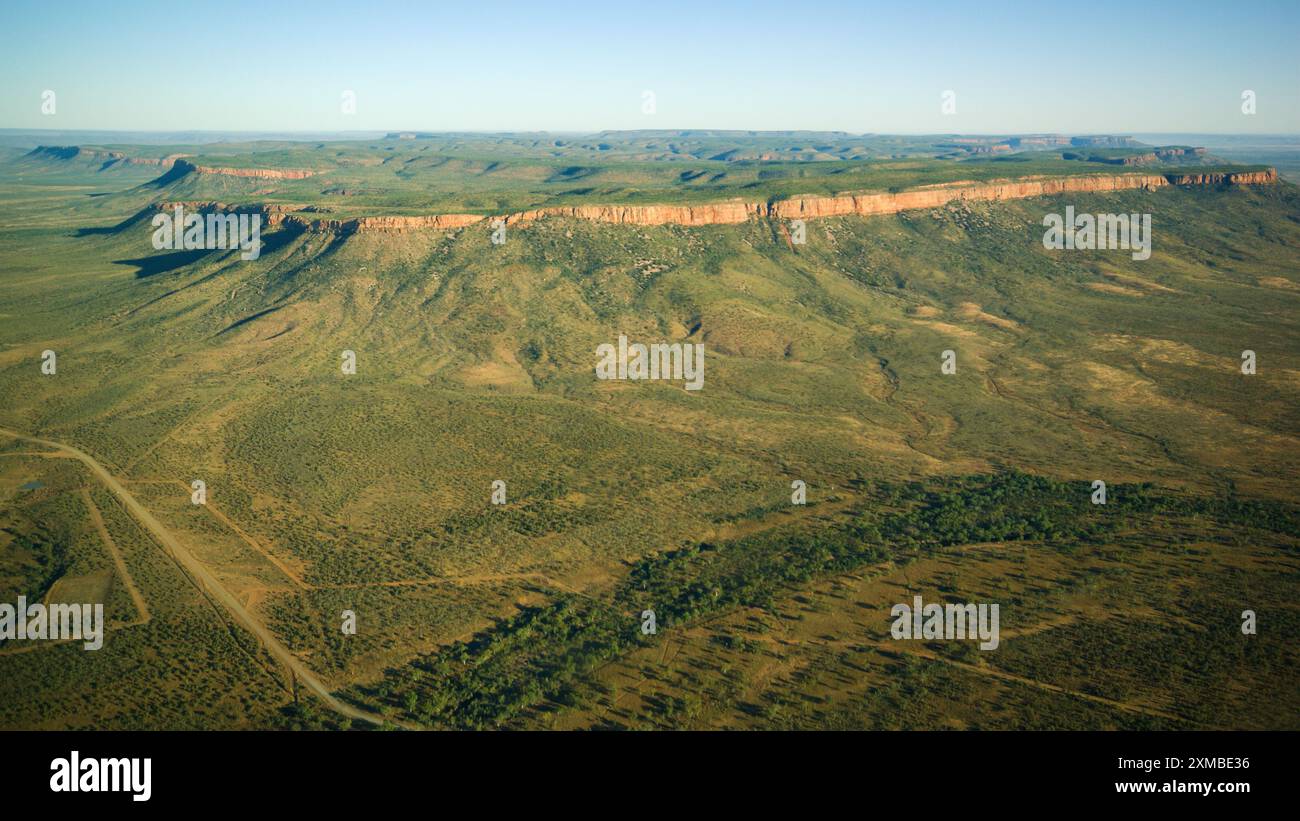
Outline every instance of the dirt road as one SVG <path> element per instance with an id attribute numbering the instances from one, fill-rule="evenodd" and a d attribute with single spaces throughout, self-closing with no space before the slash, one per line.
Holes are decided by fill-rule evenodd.
<path id="1" fill-rule="evenodd" d="M 234 620 L 254 634 L 266 649 L 292 672 L 297 680 L 318 696 L 329 708 L 342 715 L 375 724 L 382 724 L 386 719 L 338 701 L 317 677 L 255 617 L 243 607 L 240 603 L 176 537 L 113 476 L 94 458 L 71 445 L 30 436 L 0 427 L 0 434 L 55 449 L 81 461 L 123 504 L 131 514 L 185 570 L 197 584 L 230 613 Z"/>

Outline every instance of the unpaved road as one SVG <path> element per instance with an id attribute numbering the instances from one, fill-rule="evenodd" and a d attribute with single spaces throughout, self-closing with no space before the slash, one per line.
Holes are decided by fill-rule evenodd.
<path id="1" fill-rule="evenodd" d="M 136 587 L 123 558 L 107 529 L 98 506 L 94 503 L 89 490 L 82 488 L 81 495 L 86 509 L 114 563 L 117 574 L 122 581 L 137 611 L 138 620 L 132 624 L 147 624 L 152 618 L 146 602 Z"/>
<path id="2" fill-rule="evenodd" d="M 254 634 L 266 649 L 292 672 L 299 681 L 315 694 L 333 711 L 353 719 L 381 725 L 386 719 L 338 701 L 316 676 L 256 618 L 243 607 L 240 603 L 177 538 L 114 477 L 91 456 L 73 446 L 23 434 L 0 426 L 0 434 L 55 449 L 81 461 L 124 505 L 137 520 L 215 601 L 222 605 L 238 623 Z"/>

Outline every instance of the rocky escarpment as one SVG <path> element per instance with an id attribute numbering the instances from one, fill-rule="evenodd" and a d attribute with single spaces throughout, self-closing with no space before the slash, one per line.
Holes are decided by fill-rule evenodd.
<path id="1" fill-rule="evenodd" d="M 172 167 L 176 161 L 190 155 L 182 154 L 174 154 L 166 157 L 158 158 L 124 157 L 120 160 L 123 164 L 130 165 L 159 166 L 166 168 Z"/>
<path id="2" fill-rule="evenodd" d="M 1205 157 L 1207 153 L 1205 148 L 1199 147 L 1169 147 L 1157 149 L 1151 152 L 1124 157 L 1117 159 L 1120 164 L 1132 166 L 1177 162 L 1184 159 Z"/>
<path id="3" fill-rule="evenodd" d="M 617 224 L 658 225 L 672 224 L 690 226 L 742 223 L 755 216 L 765 216 L 766 203 L 749 203 L 737 200 L 691 206 L 655 205 L 633 206 L 558 206 L 519 212 L 501 217 L 507 224 L 527 222 L 554 216 Z"/>
<path id="4" fill-rule="evenodd" d="M 1035 177 L 979 183 L 963 182 L 927 186 L 905 191 L 801 197 L 764 202 L 729 201 L 689 206 L 665 205 L 598 205 L 545 207 L 498 216 L 455 214 L 339 218 L 303 216 L 310 208 L 286 204 L 239 207 L 210 202 L 179 203 L 197 211 L 249 210 L 263 214 L 267 226 L 283 225 L 306 231 L 340 233 L 456 229 L 482 222 L 500 220 L 507 224 L 521 224 L 551 217 L 563 217 L 613 224 L 654 226 L 661 225 L 703 226 L 743 223 L 751 219 L 813 219 L 848 215 L 869 216 L 940 207 L 958 200 L 992 202 L 1071 193 L 1099 193 L 1132 190 L 1152 190 L 1173 186 L 1261 185 L 1278 181 L 1275 169 L 1265 171 L 1106 175 L 1067 177 Z M 160 208 L 171 208 L 178 203 L 163 203 Z"/>
<path id="5" fill-rule="evenodd" d="M 1271 168 L 1265 171 L 1225 173 L 1221 172 L 1172 174 L 1166 175 L 1170 183 L 1174 185 L 1188 186 L 1197 185 L 1203 186 L 1212 185 L 1235 184 L 1255 185 L 1273 183 L 1278 179 L 1276 170 Z"/>
<path id="6" fill-rule="evenodd" d="M 273 169 L 251 168 L 218 167 L 197 165 L 187 160 L 177 159 L 174 168 L 177 172 L 228 176 L 258 179 L 303 179 L 316 175 L 317 171 L 302 169 Z"/>
<path id="7" fill-rule="evenodd" d="M 700 206 L 581 206 L 545 208 L 522 212 L 505 217 L 506 222 L 525 222 L 550 216 L 565 216 L 602 222 L 644 225 L 678 224 L 683 225 L 731 224 L 744 222 L 752 217 L 782 219 L 807 219 L 851 215 L 868 216 L 939 207 L 956 200 L 998 201 L 1076 192 L 1107 192 L 1138 189 L 1152 190 L 1173 185 L 1263 184 L 1277 181 L 1276 170 L 1263 171 L 1190 174 L 1146 175 L 1138 174 L 1049 178 L 1030 178 L 982 183 L 953 183 L 929 186 L 895 193 L 873 193 L 789 198 L 766 203 L 746 203 L 739 200 Z"/>
<path id="8" fill-rule="evenodd" d="M 292 204 L 260 204 L 238 205 L 212 201 L 178 200 L 155 203 L 145 210 L 150 213 L 159 212 L 169 212 L 179 207 L 186 211 L 194 213 L 241 213 L 260 214 L 263 218 L 264 225 L 273 226 L 288 222 L 291 214 L 309 210 L 308 206 Z"/>
<path id="9" fill-rule="evenodd" d="M 1183 145 L 1170 145 L 1168 147 L 1116 157 L 1112 157 L 1095 153 L 1080 153 L 1072 151 L 1063 152 L 1061 157 L 1067 160 L 1081 160 L 1085 162 L 1099 162 L 1103 165 L 1123 165 L 1128 166 L 1186 164 L 1190 162 L 1209 162 L 1210 157 L 1204 148 L 1181 147 Z"/>
<path id="10" fill-rule="evenodd" d="M 488 218 L 479 215 L 446 214 L 440 215 L 377 217 L 363 217 L 346 219 L 332 218 L 321 218 L 311 219 L 296 215 L 286 217 L 282 220 L 286 225 L 310 231 L 348 233 L 360 231 L 392 231 L 434 229 L 450 229 L 464 227 Z"/>
<path id="11" fill-rule="evenodd" d="M 179 207 L 188 212 L 204 214 L 213 213 L 239 213 L 260 214 L 266 227 L 283 226 L 294 229 L 316 232 L 349 233 L 360 231 L 388 231 L 459 228 L 488 219 L 481 215 L 441 215 L 343 218 L 319 217 L 314 218 L 304 215 L 322 211 L 319 207 L 294 204 L 232 204 L 214 201 L 177 200 L 156 203 L 146 210 L 150 214 L 158 212 L 169 212 Z"/>
<path id="12" fill-rule="evenodd" d="M 1096 163 L 1130 167 L 1195 162 L 1207 162 L 1211 159 L 1203 147 L 1184 147 L 1172 146 L 1155 149 L 1151 151 L 1120 156 L 1109 156 L 1092 153 L 1085 154 L 1068 151 L 1062 154 L 1063 159 L 1078 160 Z"/>
<path id="13" fill-rule="evenodd" d="M 638 225 L 660 225 L 673 224 L 689 226 L 742 223 L 755 216 L 762 216 L 764 205 L 737 201 L 697 206 L 650 205 L 646 206 L 573 206 L 538 209 L 497 216 L 453 214 L 343 218 L 307 218 L 297 214 L 271 219 L 270 225 L 281 221 L 286 225 L 312 231 L 340 232 L 405 231 L 431 229 L 455 229 L 486 221 L 500 221 L 507 225 L 525 223 L 549 217 L 565 217 L 605 223 Z"/>
<path id="14" fill-rule="evenodd" d="M 1276 170 L 1269 171 L 1196 174 L 1088 176 L 1055 178 L 1033 178 L 985 183 L 936 185 L 903 192 L 825 197 L 796 198 L 771 202 L 763 216 L 785 219 L 822 217 L 854 214 L 863 215 L 888 214 L 908 210 L 940 207 L 955 200 L 999 201 L 1069 193 L 1108 192 L 1139 189 L 1152 190 L 1173 185 L 1262 184 L 1276 181 Z"/>

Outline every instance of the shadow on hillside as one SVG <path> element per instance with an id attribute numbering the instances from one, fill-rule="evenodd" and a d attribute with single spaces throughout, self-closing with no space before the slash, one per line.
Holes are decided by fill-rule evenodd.
<path id="1" fill-rule="evenodd" d="M 259 257 L 274 253 L 287 245 L 303 233 L 304 229 L 294 227 L 284 226 L 276 230 L 262 235 L 260 239 L 261 243 Z"/>
<path id="2" fill-rule="evenodd" d="M 173 164 L 171 168 L 166 171 L 158 177 L 141 185 L 140 188 L 160 188 L 169 184 L 186 176 L 192 168 L 188 163 L 178 161 Z"/>
<path id="3" fill-rule="evenodd" d="M 215 336 L 220 336 L 265 316 L 269 315 L 278 311 L 285 306 L 277 305 L 257 312 L 234 322 L 230 324 L 217 333 Z"/>
<path id="4" fill-rule="evenodd" d="M 225 254 L 235 252 L 241 254 L 245 253 L 241 247 L 227 249 L 197 249 L 177 251 L 137 258 L 113 260 L 115 264 L 132 265 L 137 268 L 136 278 L 141 279 L 173 271 L 194 263 L 212 253 Z M 261 238 L 260 256 L 276 252 L 284 247 L 300 234 L 300 230 L 288 229 L 273 232 Z M 88 233 L 112 233 L 115 229 L 81 229 Z"/>
<path id="5" fill-rule="evenodd" d="M 135 213 L 118 223 L 110 226 L 82 228 L 77 229 L 73 236 L 79 237 L 99 235 L 108 235 L 120 233 L 135 225 L 145 222 L 154 212 L 151 208 L 145 208 Z"/>
<path id="6" fill-rule="evenodd" d="M 135 274 L 137 279 L 146 278 L 178 269 L 194 263 L 210 253 L 208 249 L 196 249 L 159 254 L 141 258 L 114 260 L 114 264 L 132 265 L 138 268 Z"/>

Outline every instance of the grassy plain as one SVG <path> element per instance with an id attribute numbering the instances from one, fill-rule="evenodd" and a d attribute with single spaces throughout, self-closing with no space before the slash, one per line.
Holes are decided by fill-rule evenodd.
<path id="1" fill-rule="evenodd" d="M 322 170 L 304 181 L 189 176 L 159 183 L 160 167 L 17 155 L 0 172 L 0 426 L 73 445 L 93 455 L 344 701 L 392 720 L 433 727 L 1296 727 L 1300 720 L 1294 650 L 1300 365 L 1300 193 L 1290 184 L 1078 195 L 809 222 L 807 245 L 793 246 L 768 222 L 698 228 L 615 226 L 552 218 L 517 228 L 497 247 L 485 227 L 382 235 L 267 231 L 259 260 L 224 251 L 153 251 L 148 226 L 129 219 L 154 200 L 309 203 L 340 214 L 503 209 L 561 202 L 686 202 L 902 187 L 941 181 L 1112 170 L 1047 153 L 947 158 L 940 146 L 783 138 L 770 145 L 708 136 L 682 147 L 652 136 L 558 146 L 426 140 L 150 149 L 158 156 L 194 149 L 196 164 Z M 77 462 L 0 437 L 0 593 L 104 597 L 111 631 L 103 649 L 0 647 L 0 727 L 346 726 L 287 676 Z M 888 608 L 915 595 L 1003 603 L 1001 649 L 890 642 Z M 705 390 L 594 379 L 595 347 L 618 337 L 705 344 Z M 1153 213 L 1154 255 L 1144 262 L 1117 251 L 1048 252 L 1041 243 L 1044 214 Z M 1111 485 L 1113 505 L 1086 502 L 1094 478 Z M 1260 635 L 1240 634 L 1243 609 L 1260 612 Z M 657 610 L 659 634 L 639 634 L 643 608 Z M 808 506 L 790 505 L 792 480 L 808 482 Z M 208 505 L 190 504 L 192 480 L 206 481 Z M 940 353 L 957 351 L 957 374 L 940 374 Z M 57 375 L 40 374 L 42 351 L 58 353 Z M 1240 373 L 1244 349 L 1258 353 L 1258 374 Z M 343 610 L 358 614 L 358 635 L 339 631 Z M 506 482 L 507 504 L 490 504 L 492 481 Z M 357 353 L 357 374 L 340 373 L 342 351 Z"/>

